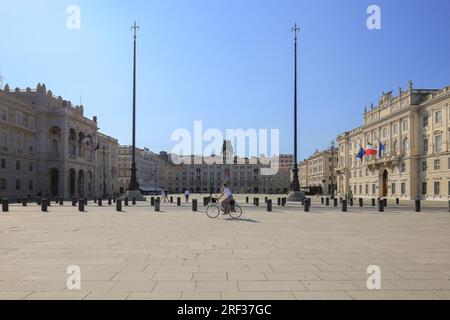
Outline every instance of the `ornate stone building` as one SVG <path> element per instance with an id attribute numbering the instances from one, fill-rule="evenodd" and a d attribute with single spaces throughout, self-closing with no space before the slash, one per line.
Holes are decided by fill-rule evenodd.
<path id="1" fill-rule="evenodd" d="M 331 194 L 332 190 L 336 190 L 337 178 L 334 172 L 338 164 L 339 159 L 337 153 L 329 150 L 317 151 L 310 157 L 299 164 L 300 182 L 301 188 L 311 188 L 321 194 Z M 332 188 L 333 184 L 335 188 Z"/>
<path id="2" fill-rule="evenodd" d="M 342 134 L 338 137 L 339 148 L 338 187 L 340 192 L 352 191 L 355 196 L 373 198 L 388 198 L 442 200 L 448 200 L 450 195 L 450 86 L 442 89 L 414 89 L 410 81 L 409 89 L 405 91 L 400 88 L 396 96 L 391 92 L 383 94 L 377 106 L 372 106 L 364 112 L 364 122 L 362 126 Z M 365 147 L 368 143 L 372 143 L 378 148 L 380 143 L 387 145 L 380 160 L 377 156 L 364 157 L 363 162 L 355 157 L 361 147 Z"/>
<path id="3" fill-rule="evenodd" d="M 166 171 L 167 155 L 163 152 L 157 154 L 146 148 L 142 149 L 140 148 L 136 148 L 136 158 L 137 178 L 141 192 L 151 192 L 164 190 L 166 186 Z M 118 164 L 119 162 L 119 186 L 121 195 L 128 190 L 129 183 L 131 176 L 132 146 L 119 146 Z"/>
<path id="4" fill-rule="evenodd" d="M 194 156 L 191 156 L 192 161 L 188 164 L 176 165 L 169 160 L 166 170 L 166 177 L 167 187 L 169 192 L 178 193 L 188 190 L 192 193 L 219 193 L 224 182 L 228 181 L 234 193 L 287 193 L 290 188 L 291 174 L 293 159 L 293 155 L 279 155 L 279 169 L 276 175 L 262 175 L 261 170 L 265 167 L 255 158 L 247 159 L 239 158 L 233 155 L 233 151 L 230 142 L 225 142 L 222 155 L 224 162 L 217 164 L 209 164 L 202 158 L 199 165 L 194 163 Z"/>
<path id="5" fill-rule="evenodd" d="M 68 198 L 73 197 L 98 197 L 104 193 L 113 194 L 118 186 L 117 177 L 117 152 L 118 144 L 117 140 L 100 133 L 96 117 L 92 120 L 84 117 L 83 106 L 72 106 L 71 102 L 55 96 L 44 85 L 38 84 L 35 90 L 28 88 L 24 90 L 17 88 L 12 92 L 7 84 L 0 92 L 0 197 L 8 197 L 32 195 L 48 195 Z"/>

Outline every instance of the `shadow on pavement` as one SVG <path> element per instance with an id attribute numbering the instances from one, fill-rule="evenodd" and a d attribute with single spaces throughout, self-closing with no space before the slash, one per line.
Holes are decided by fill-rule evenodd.
<path id="1" fill-rule="evenodd" d="M 225 220 L 225 221 L 240 222 L 259 223 L 261 222 L 253 219 L 236 219 L 228 218 L 226 219 Z"/>

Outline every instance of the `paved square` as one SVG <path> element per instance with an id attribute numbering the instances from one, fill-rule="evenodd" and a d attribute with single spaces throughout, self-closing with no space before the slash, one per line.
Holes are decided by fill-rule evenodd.
<path id="1" fill-rule="evenodd" d="M 98 207 L 92 202 L 86 207 L 87 213 L 80 213 L 68 203 L 63 208 L 53 204 L 48 214 L 43 214 L 34 203 L 26 207 L 11 205 L 9 213 L 0 213 L 0 299 L 272 299 L 450 299 L 450 215 L 445 208 L 431 206 L 419 214 L 412 212 L 408 207 L 389 205 L 384 214 L 377 214 L 375 209 L 350 207 L 348 213 L 343 213 L 338 209 L 321 206 L 315 198 L 310 213 L 305 213 L 299 205 L 289 204 L 285 207 L 274 206 L 274 212 L 266 212 L 264 200 L 259 208 L 244 204 L 241 197 L 244 213 L 241 220 L 234 221 L 222 216 L 213 220 L 207 217 L 203 206 L 199 205 L 199 212 L 193 213 L 190 205 L 162 204 L 162 212 L 156 214 L 149 203 L 140 203 L 136 206 L 124 207 L 124 213 L 115 213 L 115 207 Z M 70 264 L 81 267 L 81 290 L 69 290 L 66 285 L 69 276 L 65 271 Z M 381 269 L 381 290 L 368 290 L 366 283 L 369 276 L 366 272 L 369 265 L 378 265 Z"/>

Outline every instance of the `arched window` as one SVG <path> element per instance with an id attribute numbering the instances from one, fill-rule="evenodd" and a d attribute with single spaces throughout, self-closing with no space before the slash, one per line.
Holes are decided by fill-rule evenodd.
<path id="1" fill-rule="evenodd" d="M 69 132 L 69 139 L 68 143 L 69 147 L 69 155 L 73 157 L 77 156 L 76 155 L 76 133 L 74 129 L 70 129 Z"/>
<path id="2" fill-rule="evenodd" d="M 403 153 L 406 154 L 408 153 L 409 149 L 409 141 L 406 137 L 403 142 Z"/>
<path id="3" fill-rule="evenodd" d="M 52 150 L 51 148 L 52 153 L 57 154 L 58 154 L 58 141 L 55 139 L 53 139 L 52 142 Z"/>
<path id="4" fill-rule="evenodd" d="M 398 155 L 399 147 L 398 142 L 396 139 L 393 143 L 393 147 L 392 149 L 393 155 Z"/>

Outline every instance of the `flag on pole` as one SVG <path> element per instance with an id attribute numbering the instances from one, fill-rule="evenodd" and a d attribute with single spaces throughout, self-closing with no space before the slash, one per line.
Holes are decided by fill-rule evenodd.
<path id="1" fill-rule="evenodd" d="M 370 143 L 368 143 L 367 146 L 366 151 L 365 149 L 366 155 L 370 155 L 375 156 L 378 154 L 378 150 Z"/>
<path id="2" fill-rule="evenodd" d="M 366 152 L 361 146 L 360 150 L 357 155 L 356 158 L 358 158 L 362 161 L 365 155 L 366 155 Z"/>
<path id="3" fill-rule="evenodd" d="M 88 147 L 91 143 L 91 138 L 88 136 L 86 137 L 82 140 L 82 145 L 88 145 Z"/>
<path id="4" fill-rule="evenodd" d="M 382 159 L 383 157 L 383 152 L 386 148 L 386 145 L 381 142 L 379 142 L 378 155 L 379 159 Z"/>

